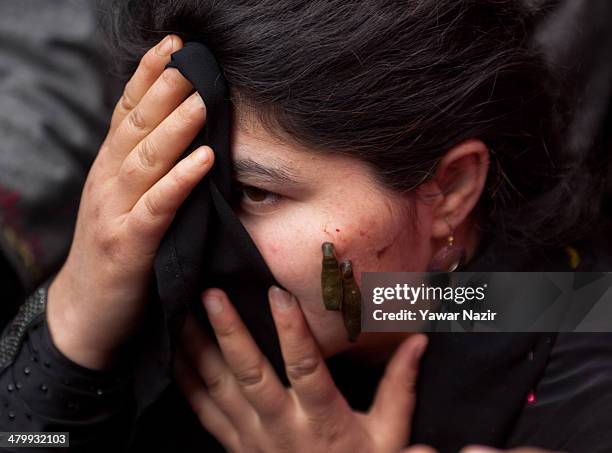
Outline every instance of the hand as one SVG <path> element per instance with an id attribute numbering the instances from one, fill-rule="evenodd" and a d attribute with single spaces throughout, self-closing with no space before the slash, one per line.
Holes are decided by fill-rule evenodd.
<path id="1" fill-rule="evenodd" d="M 210 147 L 203 147 L 178 162 L 181 155 L 205 123 L 205 105 L 197 93 L 190 95 L 194 87 L 175 69 L 164 69 L 172 53 L 183 46 L 178 36 L 169 36 L 145 54 L 115 108 L 109 131 L 88 174 L 81 198 L 74 236 L 67 259 L 49 288 L 47 314 L 49 329 L 55 345 L 67 357 L 80 365 L 94 369 L 103 369 L 111 365 L 123 343 L 138 327 L 144 311 L 155 255 L 161 240 L 181 204 L 193 188 L 211 168 L 213 157 Z"/>
<path id="2" fill-rule="evenodd" d="M 175 376 L 181 390 L 204 427 L 230 452 L 264 451 L 269 452 L 397 452 L 407 443 L 415 399 L 415 388 L 419 361 L 428 341 L 424 334 L 412 335 L 402 343 L 389 363 L 377 391 L 373 405 L 367 413 L 354 412 L 336 387 L 306 323 L 298 302 L 293 296 L 277 287 L 272 287 L 268 294 L 291 387 L 285 388 L 255 343 L 224 292 L 218 289 L 209 289 L 204 294 L 204 304 L 218 341 L 219 347 L 207 336 L 191 315 L 187 318 L 175 364 Z"/>

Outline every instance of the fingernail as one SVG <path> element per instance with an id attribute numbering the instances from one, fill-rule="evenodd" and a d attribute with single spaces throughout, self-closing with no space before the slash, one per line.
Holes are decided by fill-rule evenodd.
<path id="1" fill-rule="evenodd" d="M 205 294 L 204 299 L 204 305 L 206 310 L 209 315 L 217 315 L 223 311 L 223 302 L 220 297 L 216 294 L 212 293 L 213 294 Z"/>
<path id="2" fill-rule="evenodd" d="M 210 152 L 208 148 L 206 147 L 201 147 L 194 151 L 194 160 L 195 158 L 197 164 L 202 165 L 206 165 L 210 159 Z"/>
<path id="3" fill-rule="evenodd" d="M 199 94 L 200 93 L 195 92 L 189 97 L 188 101 L 189 107 L 195 110 L 199 110 L 204 106 L 204 102 Z"/>
<path id="4" fill-rule="evenodd" d="M 160 56 L 166 56 L 172 53 L 172 52 L 174 48 L 174 41 L 172 36 L 168 35 L 160 42 L 156 48 L 156 53 Z"/>
<path id="5" fill-rule="evenodd" d="M 420 361 L 426 349 L 427 345 L 427 339 L 425 336 L 425 338 L 420 341 L 420 342 L 415 348 L 414 355 L 415 353 L 415 361 Z"/>
<path id="6" fill-rule="evenodd" d="M 271 290 L 270 299 L 274 306 L 280 310 L 286 310 L 292 307 L 296 299 L 289 293 L 274 285 Z"/>

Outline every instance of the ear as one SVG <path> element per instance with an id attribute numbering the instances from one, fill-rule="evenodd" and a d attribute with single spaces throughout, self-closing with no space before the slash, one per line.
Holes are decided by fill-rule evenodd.
<path id="1" fill-rule="evenodd" d="M 433 239 L 445 238 L 449 233 L 449 223 L 455 231 L 464 221 L 476 205 L 484 189 L 489 165 L 489 152 L 487 146 L 481 141 L 477 139 L 468 139 L 450 149 L 440 161 L 431 182 L 438 186 L 439 194 L 436 198 L 432 211 L 431 235 Z"/>

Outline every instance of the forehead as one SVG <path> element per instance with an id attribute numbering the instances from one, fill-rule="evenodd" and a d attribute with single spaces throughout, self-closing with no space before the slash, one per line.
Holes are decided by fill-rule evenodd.
<path id="1" fill-rule="evenodd" d="M 390 195 L 387 189 L 380 185 L 374 176 L 372 169 L 362 160 L 333 152 L 308 148 L 278 134 L 272 133 L 266 128 L 261 125 L 254 115 L 234 112 L 234 118 L 231 125 L 231 157 L 234 162 L 245 160 L 253 161 L 265 167 L 286 169 L 302 181 L 310 183 L 322 188 L 332 186 L 336 191 L 342 189 L 353 190 L 358 186 L 365 190 L 382 195 Z"/>
<path id="2" fill-rule="evenodd" d="M 254 115 L 235 109 L 231 129 L 231 154 L 232 160 L 252 159 L 270 164 L 275 163 L 285 166 L 292 164 L 312 163 L 316 160 L 313 152 L 282 138 L 277 134 L 273 134 L 260 124 Z M 318 158 L 324 158 L 324 155 L 319 155 Z"/>

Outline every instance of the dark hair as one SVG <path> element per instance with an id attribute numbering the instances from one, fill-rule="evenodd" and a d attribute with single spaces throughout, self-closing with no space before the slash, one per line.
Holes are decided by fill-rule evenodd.
<path id="1" fill-rule="evenodd" d="M 133 66 L 147 49 L 170 31 L 186 40 L 204 41 L 216 55 L 230 87 L 234 106 L 254 112 L 264 127 L 311 149 L 346 154 L 367 162 L 382 185 L 407 194 L 434 173 L 435 167 L 448 149 L 468 138 L 479 138 L 489 146 L 491 162 L 486 189 L 479 203 L 482 210 L 481 229 L 506 236 L 517 244 L 557 245 L 579 235 L 587 219 L 595 217 L 600 204 L 596 183 L 580 161 L 570 160 L 558 139 L 563 126 L 563 111 L 557 102 L 560 86 L 542 58 L 530 44 L 530 14 L 517 0 L 375 0 L 329 0 L 321 3 L 298 0 L 122 0 L 114 5 L 116 42 Z"/>

